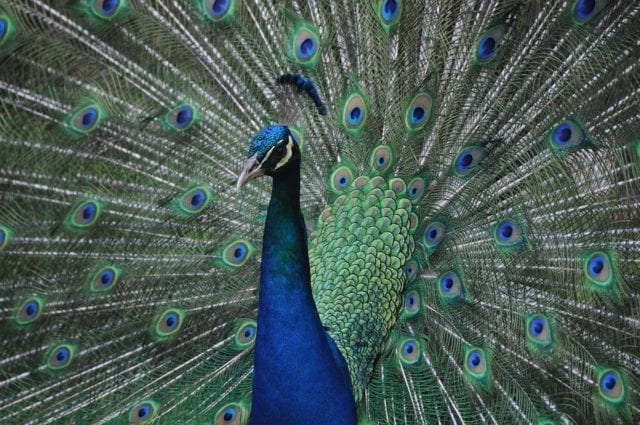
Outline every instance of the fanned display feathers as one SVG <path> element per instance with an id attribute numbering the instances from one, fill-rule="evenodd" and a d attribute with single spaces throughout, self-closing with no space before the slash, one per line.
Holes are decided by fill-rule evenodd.
<path id="1" fill-rule="evenodd" d="M 286 123 L 302 151 L 301 203 L 308 232 L 313 295 L 321 320 L 347 362 L 360 424 L 633 424 L 640 420 L 640 1 L 602 0 L 431 0 L 301 1 L 223 0 L 2 0 L 0 14 L 0 424 L 88 423 L 246 424 L 250 422 L 254 340 L 261 321 L 256 317 L 263 231 L 271 184 L 259 178 L 238 192 L 235 183 L 253 134 L 271 123 Z"/>

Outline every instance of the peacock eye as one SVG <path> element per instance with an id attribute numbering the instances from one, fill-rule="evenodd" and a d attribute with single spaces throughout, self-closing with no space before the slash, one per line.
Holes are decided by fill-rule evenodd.
<path id="1" fill-rule="evenodd" d="M 87 200 L 82 202 L 72 210 L 65 221 L 65 226 L 67 230 L 76 231 L 85 229 L 95 224 L 100 216 L 103 209 L 103 205 L 100 202 L 92 200 Z"/>
<path id="2" fill-rule="evenodd" d="M 626 398 L 625 389 L 625 383 L 620 373 L 613 369 L 600 369 L 598 376 L 598 389 L 601 396 L 608 401 L 615 404 L 622 402 Z"/>
<path id="3" fill-rule="evenodd" d="M 583 267 L 585 276 L 588 282 L 592 283 L 600 287 L 610 287 L 614 281 L 614 270 L 612 266 L 612 260 L 608 253 L 603 251 L 596 251 L 588 254 L 584 259 L 584 263 Z"/>
<path id="4" fill-rule="evenodd" d="M 197 111 L 194 107 L 185 104 L 177 107 L 169 112 L 164 116 L 163 121 L 169 128 L 179 131 L 188 129 L 190 127 L 197 121 L 198 117 Z"/>
<path id="5" fill-rule="evenodd" d="M 257 330 L 256 322 L 252 320 L 247 320 L 239 326 L 235 336 L 238 347 L 243 349 L 252 345 L 255 339 Z"/>
<path id="6" fill-rule="evenodd" d="M 62 344 L 51 349 L 47 358 L 47 367 L 52 370 L 57 370 L 62 369 L 66 367 L 70 364 L 73 359 L 75 352 L 75 347 L 71 345 L 67 344 Z"/>
<path id="7" fill-rule="evenodd" d="M 573 16 L 576 23 L 581 24 L 585 23 L 589 21 L 595 17 L 606 5 L 608 0 L 577 0 L 574 5 L 573 10 Z"/>
<path id="8" fill-rule="evenodd" d="M 233 11 L 234 5 L 234 1 L 230 0 L 203 0 L 203 6 L 206 11 L 211 19 L 215 21 L 221 21 Z"/>
<path id="9" fill-rule="evenodd" d="M 416 315 L 420 311 L 421 307 L 421 299 L 420 294 L 415 290 L 413 290 L 408 292 L 405 296 L 404 308 L 405 312 L 408 317 L 412 317 Z"/>
<path id="10" fill-rule="evenodd" d="M 544 348 L 549 348 L 553 341 L 551 323 L 544 315 L 532 315 L 527 317 L 526 321 L 528 342 L 531 347 Z"/>
<path id="11" fill-rule="evenodd" d="M 453 173 L 459 177 L 468 177 L 477 171 L 481 162 L 485 156 L 485 150 L 481 147 L 472 146 L 462 150 L 455 159 L 454 164 Z"/>
<path id="12" fill-rule="evenodd" d="M 421 198 L 425 191 L 427 184 L 425 179 L 421 177 L 414 177 L 408 184 L 406 193 L 408 198 L 414 203 L 417 203 Z"/>
<path id="13" fill-rule="evenodd" d="M 236 404 L 228 404 L 220 409 L 216 414 L 215 419 L 215 425 L 240 425 L 243 421 L 242 422 L 243 414 L 243 410 L 241 406 Z"/>
<path id="14" fill-rule="evenodd" d="M 462 299 L 464 295 L 464 286 L 461 277 L 454 271 L 448 271 L 441 274 L 437 279 L 437 287 L 441 299 L 447 302 L 454 302 Z"/>
<path id="15" fill-rule="evenodd" d="M 486 372 L 486 360 L 485 355 L 483 351 L 479 349 L 475 349 L 468 351 L 465 363 L 465 370 L 471 374 L 472 376 L 479 377 Z"/>
<path id="16" fill-rule="evenodd" d="M 89 105 L 77 111 L 68 119 L 67 123 L 70 129 L 71 129 L 77 133 L 86 134 L 98 127 L 104 116 L 102 109 L 96 105 Z"/>
<path id="17" fill-rule="evenodd" d="M 40 317 L 44 303 L 44 299 L 39 297 L 33 297 L 24 301 L 20 306 L 17 311 L 16 318 L 18 325 L 26 325 L 32 323 Z"/>
<path id="18" fill-rule="evenodd" d="M 121 271 L 119 268 L 112 266 L 107 266 L 101 268 L 91 276 L 89 283 L 89 287 L 90 291 L 96 293 L 109 291 L 114 287 L 120 276 Z"/>
<path id="19" fill-rule="evenodd" d="M 525 249 L 526 247 L 526 240 L 521 225 L 514 220 L 510 219 L 506 219 L 499 222 L 492 227 L 492 235 L 498 249 L 502 252 L 508 252 L 516 250 Z"/>
<path id="20" fill-rule="evenodd" d="M 155 323 L 154 330 L 155 336 L 163 340 L 178 332 L 182 326 L 185 316 L 185 311 L 177 308 L 171 308 L 163 311 L 158 315 Z"/>
<path id="21" fill-rule="evenodd" d="M 122 5 L 122 0 L 93 0 L 91 4 L 91 10 L 98 18 L 108 19 L 114 16 L 118 11 Z"/>
<path id="22" fill-rule="evenodd" d="M 7 227 L 0 225 L 0 251 L 4 250 L 7 246 L 9 244 L 11 237 L 11 232 Z"/>
<path id="23" fill-rule="evenodd" d="M 499 50 L 502 45 L 504 37 L 506 33 L 506 29 L 505 25 L 497 25 L 484 33 L 477 41 L 475 49 L 475 60 L 478 65 L 483 65 L 492 61 L 497 55 Z"/>
<path id="24" fill-rule="evenodd" d="M 398 347 L 398 352 L 400 360 L 404 363 L 408 365 L 415 364 L 419 360 L 421 352 L 421 347 L 417 340 L 411 338 L 409 339 L 405 339 L 401 341 Z"/>
<path id="25" fill-rule="evenodd" d="M 301 65 L 307 67 L 314 67 L 319 57 L 320 47 L 320 40 L 318 32 L 313 26 L 301 21 L 296 29 L 292 32 L 290 56 Z"/>
<path id="26" fill-rule="evenodd" d="M 404 118 L 406 131 L 414 132 L 423 128 L 430 119 L 433 102 L 431 95 L 427 93 L 420 93 L 413 98 L 405 112 L 405 116 Z"/>
<path id="27" fill-rule="evenodd" d="M 132 408 L 129 414 L 130 423 L 133 424 L 138 425 L 151 423 L 155 418 L 158 408 L 158 404 L 151 400 L 147 400 L 141 402 L 134 406 Z"/>
<path id="28" fill-rule="evenodd" d="M 442 241 L 445 235 L 446 231 L 446 227 L 444 223 L 436 221 L 429 225 L 425 231 L 423 239 L 422 239 L 424 244 L 430 252 L 434 251 Z"/>

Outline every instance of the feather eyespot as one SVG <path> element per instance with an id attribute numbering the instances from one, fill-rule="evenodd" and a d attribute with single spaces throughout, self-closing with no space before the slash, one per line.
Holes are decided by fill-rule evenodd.
<path id="1" fill-rule="evenodd" d="M 237 330 L 235 334 L 235 341 L 237 348 L 242 349 L 252 346 L 255 340 L 257 332 L 257 326 L 255 320 L 247 320 L 242 322 L 237 326 Z"/>
<path id="2" fill-rule="evenodd" d="M 423 128 L 429 120 L 433 104 L 432 96 L 427 93 L 420 93 L 414 97 L 405 111 L 405 126 L 407 131 L 414 132 Z"/>
<path id="3" fill-rule="evenodd" d="M 196 109 L 189 105 L 183 104 L 168 112 L 163 119 L 163 122 L 171 129 L 177 131 L 185 130 L 189 128 L 197 121 L 198 115 Z"/>
<path id="4" fill-rule="evenodd" d="M 415 290 L 410 290 L 405 296 L 404 307 L 404 311 L 407 317 L 412 317 L 416 315 L 420 312 L 422 302 L 420 294 Z"/>
<path id="5" fill-rule="evenodd" d="M 13 31 L 13 25 L 11 20 L 5 15 L 0 15 L 0 46 L 9 40 L 10 36 Z"/>
<path id="6" fill-rule="evenodd" d="M 404 271 L 408 282 L 411 281 L 418 272 L 418 264 L 415 260 L 411 260 L 405 267 Z"/>
<path id="7" fill-rule="evenodd" d="M 369 161 L 370 166 L 374 173 L 383 175 L 389 172 L 395 164 L 396 160 L 396 155 L 392 147 L 388 145 L 377 145 L 372 151 L 370 156 Z"/>
<path id="8" fill-rule="evenodd" d="M 320 43 L 319 36 L 316 29 L 310 25 L 301 21 L 296 29 L 293 30 L 291 41 L 291 49 L 292 53 L 291 58 L 303 66 L 308 67 L 314 67 L 319 57 L 320 49 Z"/>
<path id="9" fill-rule="evenodd" d="M 243 419 L 246 414 L 245 409 L 239 404 L 231 403 L 224 406 L 218 410 L 215 416 L 215 425 L 239 425 L 245 422 Z"/>
<path id="10" fill-rule="evenodd" d="M 75 352 L 75 346 L 68 344 L 62 344 L 52 348 L 49 352 L 47 359 L 47 367 L 51 370 L 60 370 L 65 368 L 69 366 L 74 358 Z"/>
<path id="11" fill-rule="evenodd" d="M 216 21 L 219 21 L 226 17 L 233 9 L 235 5 L 233 0 L 204 0 L 203 5 L 209 16 L 211 18 Z"/>
<path id="12" fill-rule="evenodd" d="M 177 333 L 181 328 L 183 324 L 185 316 L 185 311 L 178 308 L 170 308 L 158 313 L 153 330 L 156 337 L 162 340 L 166 340 L 171 336 Z"/>
<path id="13" fill-rule="evenodd" d="M 18 308 L 15 317 L 17 324 L 21 326 L 30 324 L 37 320 L 41 316 L 44 305 L 44 299 L 40 297 L 31 297 L 22 302 Z"/>
<path id="14" fill-rule="evenodd" d="M 104 206 L 100 202 L 92 200 L 87 200 L 79 203 L 70 213 L 65 221 L 65 229 L 72 231 L 79 231 L 90 227 L 96 223 L 102 212 Z"/>
<path id="15" fill-rule="evenodd" d="M 203 211 L 213 200 L 213 195 L 209 188 L 202 186 L 195 186 L 185 191 L 174 203 L 174 209 L 186 216 L 193 216 Z"/>
<path id="16" fill-rule="evenodd" d="M 112 290 L 119 279 L 122 270 L 114 266 L 106 266 L 97 270 L 91 277 L 89 281 L 89 290 L 95 293 L 106 292 Z"/>
<path id="17" fill-rule="evenodd" d="M 472 146 L 462 150 L 455 159 L 453 172 L 456 176 L 464 178 L 469 176 L 478 171 L 480 164 L 485 157 L 486 153 L 483 147 L 476 146 Z"/>
<path id="18" fill-rule="evenodd" d="M 348 165 L 342 165 L 339 163 L 333 169 L 329 176 L 329 189 L 334 193 L 338 194 L 346 190 L 350 186 L 354 179 L 354 173 L 352 168 Z"/>
<path id="19" fill-rule="evenodd" d="M 104 113 L 98 105 L 89 105 L 80 109 L 73 113 L 67 122 L 70 129 L 79 134 L 86 134 L 96 129 L 104 118 Z"/>
<path id="20" fill-rule="evenodd" d="M 401 9 L 402 3 L 398 0 L 383 0 L 380 4 L 380 15 L 384 24 L 389 25 L 393 25 L 397 21 L 400 16 Z"/>
<path id="21" fill-rule="evenodd" d="M 427 185 L 425 179 L 421 177 L 415 177 L 408 183 L 406 193 L 407 197 L 415 204 L 415 203 L 419 202 L 424 194 Z"/>
<path id="22" fill-rule="evenodd" d="M 222 249 L 222 265 L 232 268 L 238 268 L 246 264 L 251 259 L 255 252 L 255 249 L 251 243 L 244 239 L 238 239 L 231 242 Z"/>
<path id="23" fill-rule="evenodd" d="M 411 365 L 417 363 L 420 357 L 421 353 L 421 347 L 419 343 L 416 339 L 412 338 L 408 338 L 400 341 L 398 348 L 398 352 L 399 358 L 401 362 L 407 365 Z"/>
<path id="24" fill-rule="evenodd" d="M 158 404 L 151 400 L 145 400 L 133 406 L 130 411 L 129 416 L 130 423 L 136 425 L 148 424 L 155 420 L 157 414 L 158 408 Z"/>
<path id="25" fill-rule="evenodd" d="M 346 127 L 353 130 L 361 128 L 366 121 L 368 110 L 363 97 L 359 94 L 355 93 L 348 98 L 343 109 L 343 121 Z"/>
<path id="26" fill-rule="evenodd" d="M 0 225 L 0 252 L 4 250 L 8 245 L 11 239 L 12 235 L 11 231 L 7 227 Z"/>
<path id="27" fill-rule="evenodd" d="M 506 32 L 506 25 L 497 25 L 484 33 L 478 40 L 475 47 L 475 60 L 478 65 L 483 65 L 489 63 L 497 56 L 498 52 L 502 45 Z"/>
<path id="28" fill-rule="evenodd" d="M 574 22 L 581 24 L 588 22 L 594 18 L 600 11 L 606 7 L 608 0 L 578 0 L 574 2 L 573 10 L 573 14 Z"/>
<path id="29" fill-rule="evenodd" d="M 434 221 L 425 229 L 424 235 L 422 239 L 423 243 L 429 252 L 433 252 L 440 244 L 444 238 L 446 232 L 446 228 L 445 224 L 439 221 Z"/>
<path id="30" fill-rule="evenodd" d="M 607 252 L 603 251 L 593 251 L 585 254 L 583 261 L 583 266 L 585 279 L 590 283 L 601 288 L 611 287 L 615 281 L 614 278 L 614 272 L 615 270 L 611 255 Z"/>
<path id="31" fill-rule="evenodd" d="M 117 14 L 119 10 L 123 5 L 123 2 L 120 0 L 93 0 L 91 3 L 91 11 L 98 17 L 103 19 L 107 19 L 111 18 Z"/>
<path id="32" fill-rule="evenodd" d="M 464 286 L 461 277 L 454 271 L 443 272 L 438 278 L 437 283 L 438 289 L 440 297 L 445 301 L 450 302 L 459 300 L 464 297 Z"/>
<path id="33" fill-rule="evenodd" d="M 465 369 L 468 373 L 475 377 L 481 377 L 485 374 L 487 369 L 486 358 L 485 354 L 482 350 L 478 349 L 471 349 L 466 353 Z"/>
<path id="34" fill-rule="evenodd" d="M 598 384 L 598 390 L 601 397 L 608 402 L 615 405 L 624 402 L 627 397 L 625 377 L 621 373 L 614 369 L 610 368 L 605 368 L 599 367 L 597 368 Z"/>
<path id="35" fill-rule="evenodd" d="M 530 348 L 545 348 L 550 347 L 553 341 L 552 326 L 550 320 L 545 316 L 538 314 L 534 314 L 526 317 L 526 331 Z"/>
<path id="36" fill-rule="evenodd" d="M 554 126 L 547 136 L 547 142 L 553 151 L 560 155 L 565 155 L 587 147 L 598 147 L 598 142 L 592 139 L 590 139 L 583 127 L 577 122 L 573 120 L 565 120 Z"/>
<path id="37" fill-rule="evenodd" d="M 515 219 L 505 219 L 491 227 L 491 233 L 498 249 L 499 250 L 504 253 L 510 252 L 517 250 L 525 249 L 527 245 L 522 226 Z"/>

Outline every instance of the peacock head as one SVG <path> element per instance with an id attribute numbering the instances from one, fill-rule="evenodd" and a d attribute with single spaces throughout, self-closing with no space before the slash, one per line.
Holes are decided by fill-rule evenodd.
<path id="1" fill-rule="evenodd" d="M 286 125 L 269 125 L 258 132 L 253 138 L 250 143 L 247 158 L 245 162 L 243 170 L 238 179 L 237 184 L 238 191 L 249 181 L 260 176 L 267 175 L 272 177 L 285 172 L 289 169 L 291 164 L 299 163 L 300 159 L 300 148 Z"/>

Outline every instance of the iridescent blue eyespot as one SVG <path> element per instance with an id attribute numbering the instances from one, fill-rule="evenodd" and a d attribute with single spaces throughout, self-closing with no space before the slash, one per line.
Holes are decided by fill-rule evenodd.
<path id="1" fill-rule="evenodd" d="M 598 388 L 600 396 L 610 403 L 615 405 L 623 402 L 627 398 L 626 389 L 626 384 L 622 374 L 615 369 L 599 367 L 597 368 L 598 382 Z"/>
<path id="2" fill-rule="evenodd" d="M 255 320 L 244 320 L 238 324 L 236 329 L 235 336 L 235 340 L 237 348 L 244 349 L 250 346 L 254 343 L 257 331 L 257 326 Z"/>
<path id="3" fill-rule="evenodd" d="M 407 108 L 405 112 L 404 123 L 405 121 L 405 128 L 410 134 L 423 128 L 431 116 L 433 105 L 433 101 L 431 95 L 425 92 L 421 92 L 414 96 Z"/>
<path id="4" fill-rule="evenodd" d="M 0 43 L 5 35 L 6 35 L 8 27 L 8 22 L 4 17 L 0 17 Z"/>
<path id="5" fill-rule="evenodd" d="M 423 241 L 429 252 L 433 252 L 443 240 L 446 232 L 446 227 L 444 223 L 437 221 L 430 224 L 426 229 L 424 234 Z"/>
<path id="6" fill-rule="evenodd" d="M 155 336 L 161 340 L 165 340 L 179 331 L 184 321 L 185 315 L 186 315 L 184 310 L 177 308 L 171 308 L 163 311 L 158 315 L 153 329 Z"/>
<path id="7" fill-rule="evenodd" d="M 438 290 L 441 299 L 446 302 L 452 302 L 461 300 L 464 296 L 464 288 L 462 280 L 456 271 L 450 270 L 439 275 L 437 280 Z"/>
<path id="8" fill-rule="evenodd" d="M 129 419 L 131 424 L 140 425 L 144 424 L 148 424 L 154 421 L 157 414 L 158 404 L 151 400 L 145 400 L 133 406 L 129 414 Z"/>
<path id="9" fill-rule="evenodd" d="M 47 367 L 51 370 L 59 370 L 69 366 L 74 357 L 75 351 L 75 347 L 71 345 L 67 344 L 61 344 L 51 349 L 47 357 Z"/>
<path id="10" fill-rule="evenodd" d="M 217 413 L 215 417 L 215 425 L 240 425 L 243 421 L 244 411 L 242 407 L 237 404 L 233 403 L 225 406 L 220 409 Z"/>
<path id="11" fill-rule="evenodd" d="M 302 66 L 313 67 L 318 60 L 320 44 L 318 34 L 315 28 L 310 25 L 300 21 L 298 29 L 294 31 L 292 41 L 293 59 L 299 62 Z"/>
<path id="12" fill-rule="evenodd" d="M 465 370 L 473 376 L 473 377 L 478 378 L 482 377 L 485 374 L 487 366 L 485 353 L 479 349 L 471 349 L 467 351 L 465 366 Z"/>
<path id="13" fill-rule="evenodd" d="M 425 192 L 427 185 L 427 183 L 425 179 L 421 177 L 415 177 L 407 184 L 407 196 L 414 204 L 418 203 L 421 199 Z"/>
<path id="14" fill-rule="evenodd" d="M 114 287 L 119 278 L 122 270 L 117 267 L 113 266 L 105 266 L 100 268 L 90 276 L 89 283 L 89 290 L 94 293 L 97 293 L 109 291 Z"/>
<path id="15" fill-rule="evenodd" d="M 386 0 L 382 2 L 381 15 L 385 23 L 391 23 L 398 17 L 400 10 L 400 6 L 397 0 Z"/>
<path id="16" fill-rule="evenodd" d="M 415 290 L 411 290 L 405 295 L 404 310 L 406 317 L 412 317 L 419 313 L 421 309 L 421 305 L 422 303 L 420 294 Z"/>
<path id="17" fill-rule="evenodd" d="M 71 116 L 67 121 L 67 123 L 72 130 L 77 133 L 84 134 L 96 129 L 103 118 L 104 114 L 101 108 L 97 105 L 89 105 L 79 110 L 73 114 Z"/>
<path id="18" fill-rule="evenodd" d="M 579 24 L 582 24 L 587 22 L 594 18 L 607 4 L 609 0 L 578 0 L 574 3 L 573 12 L 574 21 Z"/>
<path id="19" fill-rule="evenodd" d="M 341 163 L 337 163 L 333 168 L 329 176 L 328 186 L 331 191 L 335 193 L 340 193 L 349 187 L 352 183 L 354 178 L 354 174 L 352 168 L 348 165 L 341 165 Z"/>
<path id="20" fill-rule="evenodd" d="M 549 133 L 547 137 L 548 143 L 554 152 L 564 155 L 590 146 L 597 146 L 597 142 L 589 138 L 586 132 L 577 121 L 569 120 L 565 120 L 556 125 Z"/>
<path id="21" fill-rule="evenodd" d="M 418 271 L 418 264 L 415 260 L 411 260 L 405 267 L 405 273 L 407 278 L 407 282 L 411 281 Z"/>
<path id="22" fill-rule="evenodd" d="M 37 320 L 41 315 L 42 309 L 44 305 L 44 298 L 39 297 L 35 296 L 37 297 L 32 297 L 25 300 L 22 303 L 18 308 L 15 317 L 16 323 L 21 326 L 30 324 Z"/>
<path id="23" fill-rule="evenodd" d="M 497 45 L 496 39 L 492 35 L 487 35 L 483 37 L 479 43 L 478 48 L 478 56 L 483 60 L 487 60 L 493 57 L 495 53 Z"/>
<path id="24" fill-rule="evenodd" d="M 187 104 L 183 104 L 170 111 L 164 116 L 163 121 L 165 125 L 174 130 L 180 131 L 181 130 L 185 130 L 189 128 L 197 121 L 198 115 L 195 108 Z"/>
<path id="25" fill-rule="evenodd" d="M 526 248 L 526 241 L 520 224 L 514 220 L 510 219 L 506 219 L 499 222 L 492 227 L 492 234 L 497 247 L 502 252 L 509 252 Z"/>
<path id="26" fill-rule="evenodd" d="M 611 257 L 607 252 L 601 251 L 594 251 L 587 254 L 584 258 L 584 266 L 586 278 L 592 283 L 599 287 L 610 287 L 615 282 L 614 275 L 614 269 Z"/>
<path id="27" fill-rule="evenodd" d="M 11 231 L 6 227 L 2 225 L 0 225 L 0 252 L 4 250 L 8 245 L 11 239 L 12 235 Z"/>
<path id="28" fill-rule="evenodd" d="M 231 0 L 213 0 L 209 9 L 211 16 L 219 18 L 225 15 L 228 11 L 231 5 Z"/>
<path id="29" fill-rule="evenodd" d="M 113 17 L 121 6 L 121 0 L 93 0 L 91 4 L 91 10 L 96 16 L 101 18 L 106 19 Z"/>
<path id="30" fill-rule="evenodd" d="M 502 45 L 504 37 L 506 33 L 506 25 L 498 25 L 485 32 L 477 41 L 475 49 L 475 59 L 477 64 L 482 65 L 491 62 L 496 57 L 499 50 Z"/>
<path id="31" fill-rule="evenodd" d="M 348 96 L 342 109 L 342 119 L 345 127 L 353 135 L 357 135 L 363 127 L 367 119 L 368 109 L 365 99 L 360 93 L 356 92 Z"/>
<path id="32" fill-rule="evenodd" d="M 459 177 L 467 177 L 475 173 L 480 167 L 482 161 L 486 155 L 485 149 L 479 146 L 471 146 L 462 150 L 455 159 L 453 173 Z"/>
<path id="33" fill-rule="evenodd" d="M 72 210 L 65 221 L 65 228 L 68 230 L 80 230 L 85 229 L 95 224 L 101 214 L 103 207 L 100 202 L 92 200 L 88 200 L 83 202 L 82 202 Z"/>
<path id="34" fill-rule="evenodd" d="M 398 351 L 399 357 L 402 363 L 409 365 L 414 364 L 419 360 L 421 353 L 421 347 L 417 340 L 412 338 L 406 338 L 401 340 L 398 347 Z"/>

